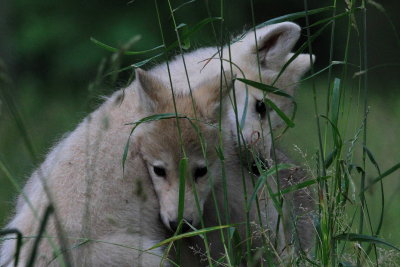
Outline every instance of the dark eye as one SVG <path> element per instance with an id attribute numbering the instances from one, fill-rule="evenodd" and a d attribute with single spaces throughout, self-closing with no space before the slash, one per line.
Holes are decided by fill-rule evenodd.
<path id="1" fill-rule="evenodd" d="M 194 174 L 194 178 L 195 180 L 207 174 L 208 169 L 206 168 L 208 167 L 199 167 L 195 169 Z"/>
<path id="2" fill-rule="evenodd" d="M 164 168 L 162 167 L 157 166 L 153 166 L 153 170 L 155 174 L 159 176 L 164 177 L 166 176 L 166 172 Z"/>
<path id="3" fill-rule="evenodd" d="M 267 108 L 264 102 L 265 101 L 259 100 L 257 100 L 256 103 L 256 112 L 259 113 L 261 118 L 265 118 L 266 112 L 267 112 Z"/>

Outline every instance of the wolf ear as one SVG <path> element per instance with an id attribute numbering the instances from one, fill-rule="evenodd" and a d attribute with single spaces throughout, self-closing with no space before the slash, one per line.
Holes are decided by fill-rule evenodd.
<path id="1" fill-rule="evenodd" d="M 312 64 L 314 64 L 316 56 L 312 54 L 310 58 L 310 54 L 300 54 L 289 64 L 288 68 L 294 76 L 296 80 L 300 79 L 311 67 Z M 291 53 L 287 56 L 287 60 L 288 60 L 295 54 Z"/>
<path id="2" fill-rule="evenodd" d="M 136 71 L 136 78 L 138 81 L 139 87 L 138 85 L 138 90 L 140 101 L 140 107 L 149 112 L 154 112 L 157 105 L 166 100 L 167 96 L 168 98 L 167 89 L 163 85 L 159 79 L 150 74 L 150 73 L 138 68 Z"/>
<path id="3" fill-rule="evenodd" d="M 254 32 L 247 34 L 253 36 L 246 36 L 245 39 L 253 38 L 252 52 L 256 54 L 258 50 L 259 57 L 261 61 L 267 64 L 271 62 L 274 63 L 280 63 L 284 61 L 286 57 L 291 51 L 298 40 L 300 36 L 301 28 L 297 24 L 289 22 L 277 23 L 279 24 L 269 25 L 264 27 L 256 30 L 257 40 L 257 46 L 254 40 Z"/>
<path id="4" fill-rule="evenodd" d="M 200 84 L 198 88 L 194 90 L 193 95 L 194 98 L 199 110 L 205 119 L 215 122 L 218 121 L 218 116 L 219 110 L 221 103 L 225 101 L 225 99 L 230 92 L 233 87 L 234 79 L 230 72 L 226 71 L 221 73 L 222 75 L 218 75 L 214 77 L 207 81 Z"/>

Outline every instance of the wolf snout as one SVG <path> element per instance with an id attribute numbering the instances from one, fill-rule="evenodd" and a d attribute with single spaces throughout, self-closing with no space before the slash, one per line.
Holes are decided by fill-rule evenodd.
<path id="1" fill-rule="evenodd" d="M 258 165 L 254 160 L 250 166 L 250 170 L 254 175 L 259 176 L 260 174 L 260 169 L 263 170 L 268 170 L 270 168 L 270 164 L 269 164 L 268 160 L 267 160 L 263 158 L 258 158 Z"/>
<path id="2" fill-rule="evenodd" d="M 186 219 L 187 223 L 185 221 L 182 225 L 182 233 L 184 233 L 190 231 L 191 229 L 189 225 L 190 224 L 194 223 L 193 222 L 192 220 L 187 220 Z M 170 221 L 169 224 L 171 230 L 175 232 L 176 232 L 177 228 L 178 230 L 179 222 L 175 220 L 174 221 Z"/>

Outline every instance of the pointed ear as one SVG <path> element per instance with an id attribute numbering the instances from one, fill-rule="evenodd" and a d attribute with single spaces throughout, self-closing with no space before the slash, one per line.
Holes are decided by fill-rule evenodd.
<path id="1" fill-rule="evenodd" d="M 203 83 L 193 92 L 193 96 L 198 107 L 201 113 L 205 119 L 212 121 L 218 121 L 218 116 L 219 110 L 221 103 L 223 103 L 233 87 L 234 77 L 227 71 L 222 73 L 222 76 L 218 75 Z"/>
<path id="2" fill-rule="evenodd" d="M 259 56 L 261 61 L 267 64 L 271 62 L 274 63 L 282 63 L 286 57 L 290 52 L 298 40 L 300 36 L 301 28 L 297 24 L 289 22 L 280 23 L 266 26 L 257 30 L 256 29 L 257 41 L 257 47 L 254 40 L 254 32 L 248 35 L 252 35 L 253 41 L 252 52 L 256 54 L 258 49 Z"/>
<path id="3" fill-rule="evenodd" d="M 152 75 L 150 73 L 138 68 L 136 71 L 136 78 L 138 81 L 138 91 L 140 100 L 139 103 L 140 107 L 149 112 L 154 112 L 157 105 L 166 100 L 168 96 L 168 90 L 163 85 L 159 79 Z"/>

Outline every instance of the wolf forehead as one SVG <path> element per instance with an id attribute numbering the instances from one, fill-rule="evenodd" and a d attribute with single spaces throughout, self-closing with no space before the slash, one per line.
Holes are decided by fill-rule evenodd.
<path id="1" fill-rule="evenodd" d="M 174 117 L 169 119 L 161 120 L 150 122 L 148 126 L 148 130 L 144 131 L 139 140 L 142 148 L 142 151 L 149 155 L 161 156 L 162 154 L 171 156 L 178 160 L 183 157 L 181 146 L 182 144 L 187 154 L 187 155 L 202 156 L 202 144 L 207 148 L 207 157 L 211 156 L 212 157 L 214 149 L 218 140 L 217 135 L 217 129 L 203 122 L 194 120 L 191 118 L 178 118 L 178 122 Z"/>

